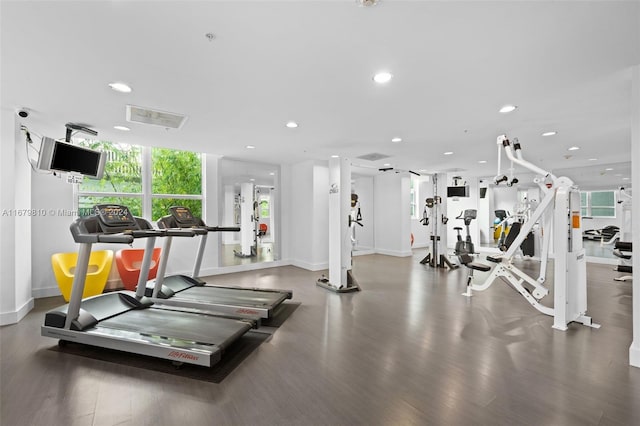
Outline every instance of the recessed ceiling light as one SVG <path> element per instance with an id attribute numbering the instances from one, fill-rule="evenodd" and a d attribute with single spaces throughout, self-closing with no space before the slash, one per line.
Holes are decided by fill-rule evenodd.
<path id="1" fill-rule="evenodd" d="M 499 112 L 502 113 L 508 113 L 512 112 L 517 109 L 517 106 L 513 105 L 504 105 L 504 106 L 500 108 Z"/>
<path id="2" fill-rule="evenodd" d="M 597 158 L 591 158 L 587 161 L 597 161 Z"/>
<path id="3" fill-rule="evenodd" d="M 130 131 L 130 128 L 129 128 L 125 126 L 116 125 L 118 126 L 114 126 L 114 129 L 122 131 Z"/>
<path id="4" fill-rule="evenodd" d="M 274 176 L 275 174 L 275 172 L 270 172 L 269 174 L 270 176 Z"/>
<path id="5" fill-rule="evenodd" d="M 557 134 L 557 132 L 555 131 L 550 131 L 542 133 L 542 136 L 546 137 L 549 136 L 553 136 Z"/>
<path id="6" fill-rule="evenodd" d="M 109 87 L 116 91 L 123 93 L 129 93 L 133 90 L 132 89 L 131 87 L 124 83 L 119 82 L 115 82 L 113 83 L 109 83 Z"/>
<path id="7" fill-rule="evenodd" d="M 389 163 L 384 163 L 383 165 L 384 167 L 388 167 L 392 165 Z"/>
<path id="8" fill-rule="evenodd" d="M 450 151 L 442 153 L 445 155 L 451 155 L 454 153 Z"/>
<path id="9" fill-rule="evenodd" d="M 485 160 L 481 160 L 479 161 L 478 162 L 478 163 L 483 164 L 487 163 L 487 161 Z"/>
<path id="10" fill-rule="evenodd" d="M 630 180 L 630 178 L 629 177 L 625 177 L 621 179 L 623 180 L 627 181 L 625 180 Z"/>
<path id="11" fill-rule="evenodd" d="M 298 126 L 298 124 L 297 123 L 293 121 L 290 121 L 286 123 L 286 127 L 291 128 L 297 128 Z"/>
<path id="12" fill-rule="evenodd" d="M 395 137 L 391 139 L 391 142 L 396 143 L 402 142 L 402 138 L 398 137 Z"/>
<path id="13" fill-rule="evenodd" d="M 331 155 L 331 158 L 339 158 L 339 155 Z"/>
<path id="14" fill-rule="evenodd" d="M 375 74 L 373 78 L 373 80 L 377 83 L 381 84 L 388 83 L 392 78 L 393 77 L 391 73 L 387 72 L 378 72 L 380 73 Z"/>
<path id="15" fill-rule="evenodd" d="M 615 169 L 613 168 L 605 168 L 605 171 L 612 171 Z"/>
<path id="16" fill-rule="evenodd" d="M 248 179 L 252 182 L 253 182 L 256 180 L 253 178 Z"/>
<path id="17" fill-rule="evenodd" d="M 579 148 L 581 147 L 573 146 L 567 149 L 570 151 L 573 151 L 581 149 Z"/>
<path id="18" fill-rule="evenodd" d="M 255 146 L 251 145 L 247 145 L 246 148 L 247 149 L 255 149 Z"/>

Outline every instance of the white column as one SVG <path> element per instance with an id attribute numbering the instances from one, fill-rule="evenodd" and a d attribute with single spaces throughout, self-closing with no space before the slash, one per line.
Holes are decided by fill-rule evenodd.
<path id="1" fill-rule="evenodd" d="M 640 74 L 640 66 L 636 65 L 632 70 L 632 111 L 631 148 L 632 170 L 632 188 L 636 188 L 636 198 L 640 187 Z M 635 278 L 632 282 L 633 287 L 632 291 L 633 295 L 632 307 L 633 313 L 633 340 L 629 352 L 630 365 L 640 368 L 640 279 Z M 632 256 L 633 262 L 633 269 L 637 277 L 640 272 L 640 203 L 636 200 L 631 212 L 632 216 L 632 221 L 633 247 L 636 253 Z"/>
<path id="2" fill-rule="evenodd" d="M 241 251 L 243 256 L 251 256 L 251 248 L 253 244 L 254 225 L 252 221 L 253 211 L 254 189 L 253 183 L 249 182 L 241 183 L 241 229 L 240 233 L 241 241 Z"/>
<path id="3" fill-rule="evenodd" d="M 224 206 L 221 206 L 220 201 L 222 197 L 222 180 L 220 174 L 220 165 L 221 157 L 216 155 L 208 154 L 202 154 L 202 192 L 204 199 L 202 214 L 202 218 L 205 223 L 210 226 L 220 226 Z M 207 234 L 206 249 L 203 258 L 203 268 L 217 268 L 222 264 L 221 233 L 215 232 Z M 188 241 L 191 246 L 196 246 L 196 241 Z"/>
<path id="4" fill-rule="evenodd" d="M 347 286 L 347 272 L 351 267 L 351 251 L 350 230 L 348 224 L 350 208 L 351 168 L 350 161 L 345 158 L 330 158 L 329 163 L 329 282 L 338 289 Z"/>

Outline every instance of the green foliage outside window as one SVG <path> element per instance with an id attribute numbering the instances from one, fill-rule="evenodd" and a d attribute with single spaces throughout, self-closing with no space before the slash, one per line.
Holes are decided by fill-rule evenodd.
<path id="1" fill-rule="evenodd" d="M 191 152 L 160 148 L 153 148 L 152 153 L 152 193 L 157 194 L 163 194 L 200 195 L 202 186 L 202 175 L 200 154 Z"/>
<path id="2" fill-rule="evenodd" d="M 180 151 L 163 148 L 152 148 L 152 194 L 200 195 L 202 190 L 202 166 L 200 154 L 186 151 Z M 156 220 L 167 214 L 169 207 L 179 205 L 189 207 L 194 215 L 200 217 L 202 216 L 202 200 L 186 199 L 158 198 L 154 197 L 152 201 L 152 220 Z"/>
<path id="3" fill-rule="evenodd" d="M 92 215 L 94 212 L 93 207 L 98 204 L 115 204 L 127 206 L 132 214 L 135 216 L 142 216 L 142 197 L 106 196 L 94 196 L 80 195 L 78 202 L 78 210 L 79 216 L 85 216 Z"/>
<path id="4" fill-rule="evenodd" d="M 202 200 L 166 198 L 153 198 L 152 201 L 153 221 L 157 220 L 161 217 L 169 214 L 169 208 L 175 206 L 183 206 L 189 208 L 194 216 L 198 217 L 202 217 Z"/>
<path id="5" fill-rule="evenodd" d="M 260 218 L 268 218 L 270 214 L 269 209 L 269 201 L 266 199 L 262 199 L 259 204 L 260 208 Z"/>
<path id="6" fill-rule="evenodd" d="M 108 192 L 131 193 L 142 193 L 141 147 L 137 146 L 119 145 L 104 141 L 98 141 L 82 140 L 80 145 L 108 153 L 107 154 L 104 177 L 100 180 L 85 178 L 79 188 L 81 192 Z"/>

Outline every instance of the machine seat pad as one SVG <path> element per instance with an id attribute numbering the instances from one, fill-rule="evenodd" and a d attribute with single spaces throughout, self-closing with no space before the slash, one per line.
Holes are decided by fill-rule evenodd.
<path id="1" fill-rule="evenodd" d="M 472 263 L 467 263 L 465 266 L 471 269 L 480 271 L 485 272 L 491 270 L 491 266 L 485 264 L 474 262 L 470 262 Z"/>
<path id="2" fill-rule="evenodd" d="M 488 256 L 485 258 L 489 261 L 496 263 L 501 263 L 503 258 L 499 256 Z"/>
<path id="3" fill-rule="evenodd" d="M 628 242 L 616 241 L 615 246 L 614 248 L 617 249 L 621 250 L 621 251 L 632 252 L 632 242 Z"/>
<path id="4" fill-rule="evenodd" d="M 628 254 L 630 255 L 625 254 L 621 251 L 618 249 L 614 249 L 613 252 L 614 255 L 618 257 L 623 259 L 628 260 L 632 258 L 632 255 Z"/>

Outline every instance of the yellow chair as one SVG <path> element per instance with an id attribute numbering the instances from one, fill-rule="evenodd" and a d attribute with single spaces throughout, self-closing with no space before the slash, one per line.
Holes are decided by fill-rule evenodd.
<path id="1" fill-rule="evenodd" d="M 102 293 L 106 285 L 110 272 L 113 260 L 113 251 L 109 250 L 91 251 L 83 295 L 83 299 L 88 297 L 97 295 Z M 52 255 L 51 260 L 52 266 L 57 283 L 64 298 L 67 303 L 70 299 L 73 280 L 78 257 L 77 252 L 71 253 L 57 253 Z"/>

